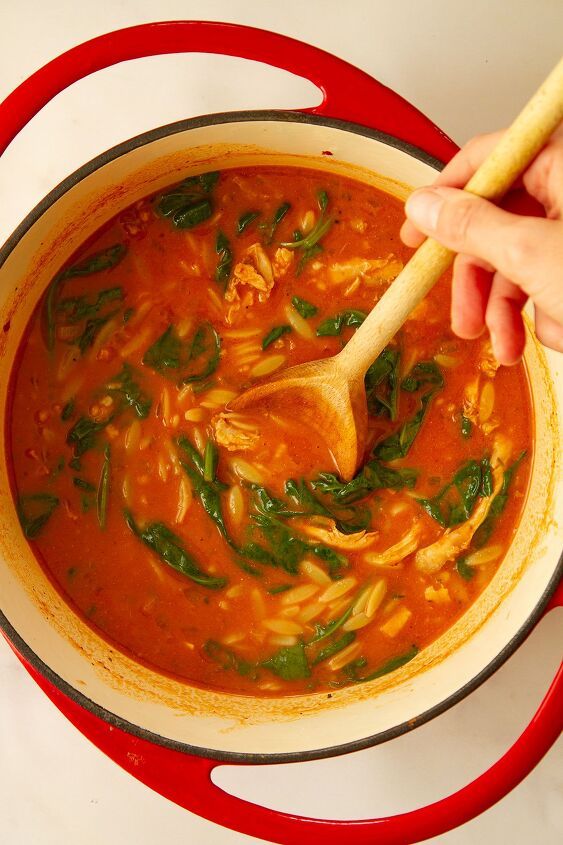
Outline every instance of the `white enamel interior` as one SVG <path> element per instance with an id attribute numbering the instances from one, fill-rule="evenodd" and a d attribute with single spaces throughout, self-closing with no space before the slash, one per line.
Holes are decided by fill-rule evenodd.
<path id="1" fill-rule="evenodd" d="M 158 735 L 215 753 L 276 754 L 309 752 L 361 740 L 413 720 L 455 694 L 492 662 L 526 623 L 555 572 L 562 544 L 563 498 L 558 468 L 563 398 L 561 357 L 541 351 L 529 336 L 526 358 L 535 407 L 537 448 L 533 458 L 533 478 L 524 516 L 508 555 L 487 590 L 455 626 L 402 670 L 371 684 L 332 693 L 269 701 L 205 692 L 162 676 L 133 662 L 99 637 L 68 608 L 33 557 L 19 529 L 8 484 L 5 446 L 0 453 L 0 610 L 24 642 L 52 672 L 88 699 L 127 722 Z M 35 303 L 58 268 L 89 235 L 130 202 L 201 169 L 218 169 L 256 163 L 295 164 L 337 171 L 375 184 L 399 195 L 434 178 L 433 168 L 398 148 L 338 127 L 266 119 L 255 121 L 240 119 L 232 122 L 191 127 L 150 142 L 108 161 L 68 190 L 35 221 L 11 251 L 0 271 L 0 328 L 9 322 L 9 330 L 0 331 L 0 423 L 4 421 L 9 373 L 21 335 Z"/>

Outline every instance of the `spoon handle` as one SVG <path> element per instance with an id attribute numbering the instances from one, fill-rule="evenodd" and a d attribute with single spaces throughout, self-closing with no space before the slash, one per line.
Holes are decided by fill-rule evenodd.
<path id="1" fill-rule="evenodd" d="M 419 248 L 381 298 L 337 358 L 350 380 L 362 378 L 368 368 L 453 261 L 455 253 L 429 237 Z M 563 59 L 561 59 L 466 185 L 465 190 L 490 200 L 500 199 L 546 143 L 563 118 Z"/>

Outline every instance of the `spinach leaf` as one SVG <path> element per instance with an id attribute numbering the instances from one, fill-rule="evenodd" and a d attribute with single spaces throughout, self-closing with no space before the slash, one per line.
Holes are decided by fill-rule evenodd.
<path id="1" fill-rule="evenodd" d="M 350 631 L 344 633 L 340 638 L 320 650 L 312 662 L 312 665 L 316 665 L 321 662 L 328 659 L 341 651 L 349 645 L 355 640 L 356 635 L 354 631 Z"/>
<path id="2" fill-rule="evenodd" d="M 89 302 L 87 296 L 69 297 L 61 300 L 57 306 L 57 312 L 64 313 L 65 317 L 67 323 L 73 324 L 77 323 L 86 318 L 91 317 L 98 313 L 103 306 L 111 302 L 124 299 L 124 293 L 122 287 L 115 287 L 102 290 L 98 293 L 96 298 L 93 302 Z"/>
<path id="3" fill-rule="evenodd" d="M 358 327 L 363 323 L 367 316 L 365 312 L 357 310 L 346 310 L 324 320 L 317 328 L 316 332 L 317 336 L 339 336 L 344 328 L 349 327 Z"/>
<path id="4" fill-rule="evenodd" d="M 206 448 L 206 457 L 202 458 L 200 454 L 184 435 L 180 435 L 176 441 L 177 445 L 187 456 L 190 462 L 180 461 L 181 465 L 188 476 L 203 508 L 215 524 L 226 541 L 232 545 L 223 516 L 220 493 L 228 487 L 215 479 L 217 455 L 214 443 L 210 448 Z M 212 472 L 213 480 L 206 479 L 206 466 L 208 475 Z"/>
<path id="5" fill-rule="evenodd" d="M 315 634 L 308 644 L 311 645 L 329 637 L 342 627 L 352 614 L 354 606 L 365 591 L 370 585 L 368 584 L 363 587 L 360 590 L 352 600 L 350 604 L 344 612 L 338 617 L 325 624 L 320 623 L 316 623 L 315 628 Z"/>
<path id="6" fill-rule="evenodd" d="M 169 326 L 165 331 L 145 353 L 143 357 L 143 363 L 166 377 L 171 377 L 178 383 L 184 384 L 204 380 L 216 370 L 219 364 L 221 343 L 220 337 L 210 323 L 205 322 L 199 325 L 190 341 L 184 342 L 179 338 L 173 325 Z"/>
<path id="7" fill-rule="evenodd" d="M 316 315 L 318 311 L 318 307 L 301 298 L 297 296 L 293 296 L 291 301 L 294 308 L 302 317 L 306 319 L 312 317 Z"/>
<path id="8" fill-rule="evenodd" d="M 304 679 L 309 677 L 311 673 L 305 652 L 304 645 L 301 643 L 292 646 L 282 648 L 268 659 L 262 662 L 262 666 L 284 680 L 290 681 Z"/>
<path id="9" fill-rule="evenodd" d="M 417 470 L 409 468 L 394 469 L 385 466 L 376 460 L 370 460 L 350 482 L 343 482 L 333 473 L 322 473 L 312 483 L 312 487 L 332 496 L 337 503 L 350 504 L 362 498 L 372 491 L 379 489 L 399 489 L 414 486 L 418 474 Z"/>
<path id="10" fill-rule="evenodd" d="M 82 355 L 85 353 L 88 348 L 92 346 L 100 330 L 118 311 L 114 311 L 102 317 L 91 318 L 87 320 L 83 331 L 79 337 L 71 343 L 78 346 Z"/>
<path id="11" fill-rule="evenodd" d="M 269 548 L 265 548 L 256 542 L 250 542 L 238 550 L 240 555 L 261 564 L 281 568 L 291 575 L 297 575 L 299 564 L 307 554 L 313 554 L 327 564 L 330 577 L 336 580 L 340 575 L 341 569 L 349 564 L 347 559 L 333 550 L 319 543 L 310 543 L 292 531 L 282 520 L 271 514 L 263 513 L 256 513 L 251 516 L 252 521 L 267 542 Z"/>
<path id="12" fill-rule="evenodd" d="M 62 282 L 71 278 L 89 275 L 111 269 L 121 261 L 127 252 L 127 247 L 123 244 L 116 244 L 86 257 L 57 275 L 49 287 L 45 301 L 45 315 L 47 339 L 47 349 L 53 350 L 55 342 L 55 317 L 57 296 Z"/>
<path id="13" fill-rule="evenodd" d="M 493 494 L 494 485 L 491 466 L 488 458 L 483 458 L 481 461 L 481 470 L 482 474 L 481 487 L 479 493 L 480 496 L 484 497 L 488 497 Z"/>
<path id="14" fill-rule="evenodd" d="M 237 235 L 241 235 L 248 227 L 254 220 L 260 216 L 260 211 L 248 211 L 241 215 L 238 220 L 236 226 Z"/>
<path id="15" fill-rule="evenodd" d="M 142 390 L 140 386 L 135 380 L 135 372 L 131 365 L 125 362 L 120 372 L 114 377 L 111 380 L 106 387 L 108 393 L 119 397 L 121 405 L 120 411 L 127 407 L 132 407 L 138 417 L 142 419 L 148 416 L 153 401 Z"/>
<path id="16" fill-rule="evenodd" d="M 272 328 L 262 340 L 262 349 L 264 350 L 283 335 L 287 333 L 292 331 L 291 326 L 286 324 L 278 326 Z"/>
<path id="17" fill-rule="evenodd" d="M 215 272 L 215 280 L 219 283 L 225 283 L 229 279 L 232 269 L 232 262 L 233 258 L 229 240 L 220 229 L 217 234 L 215 248 L 216 252 L 219 257 Z"/>
<path id="18" fill-rule="evenodd" d="M 73 482 L 74 486 L 87 492 L 94 492 L 96 488 L 89 482 L 84 479 L 78 477 L 74 477 Z"/>
<path id="19" fill-rule="evenodd" d="M 456 562 L 456 570 L 460 576 L 465 580 L 471 580 L 475 573 L 475 568 L 467 564 L 465 557 L 460 557 Z"/>
<path id="20" fill-rule="evenodd" d="M 207 220 L 213 215 L 213 207 L 209 199 L 204 199 L 186 208 L 182 208 L 173 215 L 172 219 L 175 227 L 181 229 L 186 229 L 193 228 L 198 225 Z"/>
<path id="21" fill-rule="evenodd" d="M 123 323 L 127 323 L 135 313 L 135 309 L 131 307 L 125 310 L 123 316 Z"/>
<path id="22" fill-rule="evenodd" d="M 364 379 L 368 410 L 369 415 L 378 416 L 384 414 L 388 415 L 393 422 L 397 417 L 398 391 L 398 375 L 400 360 L 400 354 L 398 350 L 386 348 L 380 354 L 367 371 Z"/>
<path id="23" fill-rule="evenodd" d="M 299 564 L 309 551 L 309 547 L 307 543 L 297 536 L 280 520 L 264 514 L 253 514 L 251 518 L 265 539 L 268 543 L 269 548 L 265 548 L 256 542 L 249 542 L 238 550 L 240 555 L 257 563 L 282 569 L 291 575 L 297 575 Z"/>
<path id="24" fill-rule="evenodd" d="M 68 432 L 66 440 L 67 444 L 74 447 L 74 457 L 79 458 L 86 452 L 95 446 L 97 438 L 97 434 L 105 428 L 109 423 L 110 419 L 100 422 L 96 422 L 87 417 L 80 417 Z"/>
<path id="25" fill-rule="evenodd" d="M 494 498 L 492 502 L 487 516 L 483 522 L 478 528 L 473 536 L 471 546 L 476 549 L 483 547 L 488 541 L 494 529 L 497 520 L 504 510 L 506 506 L 508 499 L 509 488 L 515 473 L 526 455 L 525 449 L 504 473 L 502 485 L 500 490 Z"/>
<path id="26" fill-rule="evenodd" d="M 72 416 L 74 412 L 75 408 L 75 404 L 74 399 L 70 399 L 63 407 L 60 416 L 61 421 L 68 421 Z"/>
<path id="27" fill-rule="evenodd" d="M 97 516 L 99 525 L 102 530 L 106 527 L 108 503 L 109 503 L 110 477 L 110 447 L 108 443 L 105 448 L 104 455 L 104 460 L 101 471 L 97 492 Z"/>
<path id="28" fill-rule="evenodd" d="M 461 433 L 463 438 L 468 439 L 471 435 L 473 427 L 473 424 L 471 420 L 463 415 L 461 415 Z"/>
<path id="29" fill-rule="evenodd" d="M 374 452 L 375 456 L 384 461 L 391 461 L 406 456 L 419 432 L 427 412 L 430 401 L 434 395 L 435 390 L 422 395 L 420 400 L 421 406 L 414 416 L 404 422 L 401 428 L 382 441 L 375 447 Z"/>
<path id="30" fill-rule="evenodd" d="M 413 645 L 408 651 L 387 661 L 377 669 L 361 677 L 357 676 L 352 679 L 356 682 L 361 683 L 371 681 L 377 679 L 398 669 L 405 665 L 413 659 L 419 653 L 419 649 Z"/>
<path id="31" fill-rule="evenodd" d="M 272 587 L 268 589 L 268 594 L 274 595 L 279 594 L 285 592 L 290 589 L 292 589 L 293 584 L 280 584 Z"/>
<path id="32" fill-rule="evenodd" d="M 197 188 L 201 188 L 204 192 L 208 193 L 215 187 L 220 175 L 220 171 L 210 171 L 194 176 L 188 177 L 181 183 L 181 187 L 186 189 Z"/>
<path id="33" fill-rule="evenodd" d="M 221 340 L 217 332 L 210 323 L 204 322 L 197 328 L 192 340 L 187 367 L 187 371 L 182 374 L 181 382 L 184 384 L 203 380 L 209 377 L 218 367 L 220 358 Z"/>
<path id="34" fill-rule="evenodd" d="M 445 385 L 442 373 L 435 361 L 421 361 L 415 365 L 401 383 L 401 388 L 408 392 L 415 392 L 424 387 L 432 384 L 436 388 L 441 388 Z"/>
<path id="35" fill-rule="evenodd" d="M 148 348 L 143 357 L 142 362 L 162 375 L 167 375 L 167 369 L 173 369 L 178 370 L 182 364 L 183 351 L 181 339 L 177 336 L 174 326 L 171 324 L 159 338 Z"/>
<path id="36" fill-rule="evenodd" d="M 125 520 L 131 531 L 164 562 L 199 585 L 212 589 L 222 588 L 227 582 L 225 578 L 211 576 L 201 571 L 196 562 L 183 546 L 181 539 L 174 534 L 167 526 L 160 522 L 150 523 L 143 528 L 139 528 L 130 512 L 125 511 Z"/>
<path id="37" fill-rule="evenodd" d="M 317 243 L 310 247 L 304 250 L 301 256 L 296 269 L 295 275 L 300 276 L 306 264 L 316 255 L 323 251 L 323 246 Z"/>
<path id="38" fill-rule="evenodd" d="M 35 539 L 39 534 L 46 524 L 59 504 L 59 500 L 56 496 L 45 493 L 36 493 L 34 494 L 26 494 L 19 497 L 17 505 L 17 511 L 19 520 L 26 538 L 31 539 Z"/>
<path id="39" fill-rule="evenodd" d="M 422 498 L 417 500 L 430 516 L 442 526 L 448 528 L 459 524 L 465 521 L 470 517 L 478 497 L 485 494 L 482 485 L 483 475 L 481 464 L 475 460 L 470 460 L 456 472 L 451 482 L 447 484 L 433 498 Z"/>
<path id="40" fill-rule="evenodd" d="M 159 197 L 156 203 L 156 211 L 160 216 L 170 218 L 174 226 L 181 229 L 192 228 L 210 218 L 213 213 L 213 207 L 211 201 L 207 195 L 211 192 L 219 177 L 219 172 L 210 172 L 187 178 L 178 186 L 171 191 Z"/>
<path id="41" fill-rule="evenodd" d="M 317 195 L 318 204 L 321 212 L 320 216 L 313 228 L 305 235 L 295 232 L 293 241 L 287 242 L 282 242 L 281 246 L 290 249 L 302 249 L 301 257 L 296 272 L 296 276 L 301 273 L 306 263 L 315 255 L 323 250 L 320 240 L 327 234 L 333 223 L 333 218 L 325 215 L 328 204 L 328 194 L 324 191 L 319 191 Z"/>
<path id="42" fill-rule="evenodd" d="M 252 680 L 256 680 L 258 676 L 257 668 L 255 664 L 239 657 L 233 650 L 214 640 L 208 640 L 204 645 L 204 650 L 211 660 L 218 663 L 224 670 L 233 670 L 243 677 L 248 677 Z"/>
<path id="43" fill-rule="evenodd" d="M 253 540 L 237 550 L 241 556 L 261 564 L 283 569 L 291 575 L 297 574 L 300 561 L 308 554 L 314 554 L 327 565 L 330 577 L 334 579 L 339 578 L 341 569 L 349 564 L 346 558 L 323 544 L 309 542 L 290 529 L 282 519 L 305 515 L 303 511 L 290 511 L 285 502 L 270 495 L 266 489 L 257 485 L 253 485 L 255 513 L 251 514 L 252 523 L 269 545 L 266 548 Z"/>
<path id="44" fill-rule="evenodd" d="M 269 245 L 272 243 L 275 232 L 279 224 L 289 211 L 291 207 L 290 203 L 285 202 L 281 205 L 280 205 L 274 214 L 272 220 L 260 223 L 257 227 L 263 232 L 263 241 L 265 245 Z"/>
<path id="45" fill-rule="evenodd" d="M 113 268 L 123 259 L 127 252 L 127 248 L 125 244 L 118 243 L 86 257 L 62 272 L 59 276 L 60 280 L 64 280 L 76 277 L 86 276 Z"/>
<path id="46" fill-rule="evenodd" d="M 205 482 L 213 482 L 216 478 L 218 459 L 218 451 L 216 446 L 212 440 L 208 440 L 205 447 L 204 456 L 204 464 L 203 477 Z"/>
<path id="47" fill-rule="evenodd" d="M 305 515 L 322 515 L 334 520 L 337 530 L 345 534 L 350 534 L 367 529 L 370 525 L 371 517 L 369 510 L 349 507 L 344 511 L 336 512 L 326 506 L 309 488 L 304 479 L 297 481 L 290 479 L 285 483 L 285 491 L 296 503 L 302 507 L 302 511 L 286 512 L 285 516 L 298 517 Z"/>

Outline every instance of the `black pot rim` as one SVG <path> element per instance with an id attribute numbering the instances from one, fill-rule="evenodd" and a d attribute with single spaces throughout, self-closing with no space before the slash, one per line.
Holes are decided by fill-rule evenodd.
<path id="1" fill-rule="evenodd" d="M 134 736 L 172 750 L 225 763 L 242 764 L 268 764 L 304 762 L 347 754 L 386 742 L 432 720 L 459 702 L 482 684 L 504 664 L 529 635 L 541 617 L 563 574 L 563 553 L 548 583 L 536 606 L 516 633 L 493 660 L 469 681 L 445 699 L 413 719 L 370 736 L 332 746 L 300 752 L 258 753 L 230 752 L 196 746 L 165 737 L 131 723 L 94 702 L 63 679 L 43 661 L 23 639 L 0 609 L 0 628 L 19 655 L 41 675 L 68 698 L 105 722 Z M 315 115 L 305 112 L 260 110 L 212 114 L 178 121 L 140 134 L 102 153 L 67 177 L 34 207 L 0 249 L 0 269 L 25 234 L 54 203 L 79 182 L 104 165 L 144 145 L 170 135 L 205 126 L 256 121 L 303 123 L 333 128 L 371 138 L 401 151 L 440 171 L 444 164 L 419 148 L 387 134 L 347 121 Z"/>

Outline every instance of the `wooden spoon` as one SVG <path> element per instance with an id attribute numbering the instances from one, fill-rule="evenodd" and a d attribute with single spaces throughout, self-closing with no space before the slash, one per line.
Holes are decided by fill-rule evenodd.
<path id="1" fill-rule="evenodd" d="M 368 368 L 453 261 L 454 252 L 431 239 L 426 239 L 378 302 L 343 350 L 336 356 L 297 365 L 253 386 L 230 403 L 230 408 L 237 411 L 249 409 L 255 406 L 280 412 L 287 418 L 297 418 L 309 425 L 327 443 L 343 480 L 351 479 L 363 457 L 367 432 L 367 407 L 363 378 Z M 500 199 L 537 154 L 563 119 L 563 58 L 533 96 L 493 150 L 465 186 L 465 190 L 490 200 Z"/>

